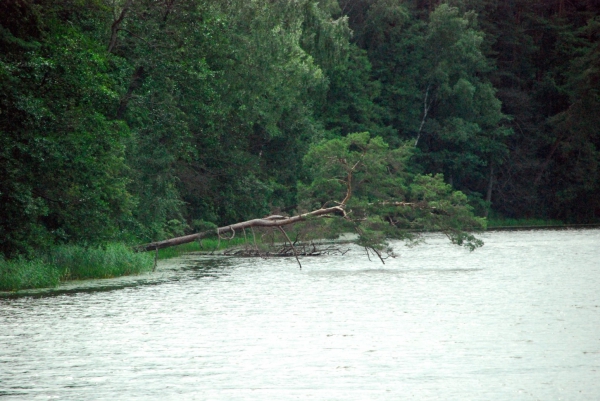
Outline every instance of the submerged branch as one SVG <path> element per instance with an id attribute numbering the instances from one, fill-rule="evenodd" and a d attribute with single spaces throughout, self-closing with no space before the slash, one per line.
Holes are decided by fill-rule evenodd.
<path id="1" fill-rule="evenodd" d="M 302 268 L 302 266 L 297 254 L 296 249 L 294 245 L 285 231 L 281 226 L 276 227 L 281 231 L 289 243 L 300 268 L 301 270 Z"/>

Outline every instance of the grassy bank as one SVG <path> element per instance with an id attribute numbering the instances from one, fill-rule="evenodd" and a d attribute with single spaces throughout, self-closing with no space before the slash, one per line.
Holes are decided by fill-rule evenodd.
<path id="1" fill-rule="evenodd" d="M 547 227 L 562 226 L 566 224 L 560 220 L 542 219 L 517 219 L 498 217 L 490 217 L 487 221 L 487 229 L 504 227 L 508 228 L 529 227 Z"/>
<path id="2" fill-rule="evenodd" d="M 107 278 L 140 273 L 152 270 L 154 262 L 152 253 L 134 253 L 129 246 L 122 244 L 110 244 L 103 247 L 92 248 L 73 245 L 58 246 L 47 253 L 32 259 L 19 258 L 11 260 L 0 260 L 0 291 L 10 291 L 33 288 L 53 287 L 66 280 L 97 278 Z"/>
<path id="3" fill-rule="evenodd" d="M 15 291 L 24 289 L 54 287 L 63 281 L 83 279 L 109 278 L 142 273 L 153 270 L 155 253 L 151 252 L 135 253 L 129 246 L 117 243 L 107 245 L 103 247 L 85 247 L 74 245 L 57 246 L 50 251 L 31 259 L 21 258 L 5 260 L 0 257 L 0 291 Z M 237 238 L 227 241 L 213 238 L 159 250 L 158 259 L 166 259 L 176 257 L 189 252 L 210 252 L 222 250 L 230 247 L 244 245 L 247 241 L 243 238 Z"/>

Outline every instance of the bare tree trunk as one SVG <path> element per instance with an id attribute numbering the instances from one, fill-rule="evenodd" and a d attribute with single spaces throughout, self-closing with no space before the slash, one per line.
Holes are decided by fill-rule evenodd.
<path id="1" fill-rule="evenodd" d="M 430 83 L 427 87 L 424 98 L 423 107 L 423 116 L 418 132 L 417 138 L 416 138 L 414 146 L 416 147 L 418 144 L 422 131 L 425 122 L 430 108 L 433 102 L 432 100 L 429 104 L 427 103 L 430 89 Z"/>
<path id="2" fill-rule="evenodd" d="M 537 175 L 533 183 L 534 187 L 538 185 L 545 171 L 550 163 L 551 160 L 558 147 L 561 142 L 560 138 L 558 139 L 556 139 L 556 140 L 542 165 L 541 165 Z"/>
<path id="3" fill-rule="evenodd" d="M 491 205 L 492 193 L 493 188 L 494 172 L 494 167 L 492 163 L 490 163 L 490 173 L 487 191 L 486 195 L 486 199 L 485 199 L 488 204 L 489 205 Z M 488 205 L 488 207 L 485 211 L 485 217 L 487 218 L 489 214 L 489 210 L 490 208 Z"/>
<path id="4" fill-rule="evenodd" d="M 234 233 L 238 230 L 242 230 L 247 228 L 260 227 L 280 227 L 304 221 L 311 217 L 315 217 L 327 215 L 340 215 L 345 216 L 345 212 L 343 206 L 333 206 L 335 207 L 323 208 L 307 213 L 290 217 L 275 215 L 259 219 L 255 219 L 217 228 L 217 229 L 161 241 L 146 244 L 135 247 L 136 251 L 150 251 L 188 243 L 207 237 L 216 235 L 220 236 L 230 233 Z"/>
<path id="5" fill-rule="evenodd" d="M 139 88 L 141 86 L 144 76 L 144 67 L 141 66 L 136 69 L 131 78 L 130 84 L 128 88 L 127 92 L 121 99 L 117 110 L 116 117 L 118 119 L 122 119 L 125 114 L 128 104 L 130 100 L 135 89 Z"/>
<path id="6" fill-rule="evenodd" d="M 165 13 L 163 17 L 163 23 L 164 25 L 167 21 L 168 17 L 172 10 L 176 0 L 167 0 L 166 3 L 166 9 Z"/>
<path id="7" fill-rule="evenodd" d="M 559 0 L 558 3 L 558 13 L 559 17 L 563 17 L 565 12 L 565 1 L 563 0 Z"/>

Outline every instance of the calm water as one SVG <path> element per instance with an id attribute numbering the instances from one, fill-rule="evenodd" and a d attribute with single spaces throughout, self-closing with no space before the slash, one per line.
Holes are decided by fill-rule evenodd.
<path id="1" fill-rule="evenodd" d="M 301 271 L 293 259 L 232 259 L 188 258 L 162 265 L 159 272 L 146 276 L 68 285 L 55 292 L 0 299 L 0 400 L 280 400 L 311 399 L 334 400 L 600 400 L 600 230 L 568 231 L 500 232 L 485 234 L 486 247 L 472 253 L 449 245 L 435 235 L 425 245 L 410 249 L 398 244 L 400 257 L 383 264 L 369 261 L 358 248 L 343 256 L 304 259 Z"/>

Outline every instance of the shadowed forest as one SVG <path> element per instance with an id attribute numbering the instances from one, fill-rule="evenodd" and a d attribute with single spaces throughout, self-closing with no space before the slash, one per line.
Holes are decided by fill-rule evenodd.
<path id="1" fill-rule="evenodd" d="M 396 156 L 403 163 L 394 174 L 410 176 L 403 193 L 425 198 L 427 185 L 460 191 L 474 216 L 554 219 L 577 224 L 600 221 L 600 5 L 594 0 L 493 1 L 489 0 L 287 0 L 2 0 L 0 8 L 0 251 L 8 259 L 64 244 L 96 245 L 111 242 L 139 243 L 155 241 L 276 213 L 282 214 L 319 207 L 331 197 L 317 184 L 318 162 L 328 157 L 324 144 L 339 144 L 349 152 L 367 145 L 370 137 L 350 134 L 368 132 L 387 163 L 377 168 L 389 172 Z M 375 186 L 365 199 L 378 199 Z M 393 198 L 411 202 L 409 195 Z"/>

